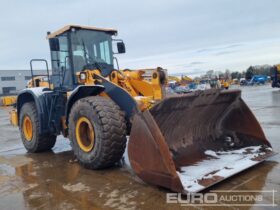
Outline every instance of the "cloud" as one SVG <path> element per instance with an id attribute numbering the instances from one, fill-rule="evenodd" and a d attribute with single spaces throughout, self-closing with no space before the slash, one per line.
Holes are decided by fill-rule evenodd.
<path id="1" fill-rule="evenodd" d="M 83 0 L 60 0 L 36 1 L 28 0 L 24 1 L 14 0 L 1 2 L 0 15 L 1 32 L 0 37 L 0 69 L 28 69 L 30 58 L 49 58 L 49 49 L 47 40 L 45 39 L 47 30 L 53 31 L 69 23 L 117 28 L 119 32 L 119 38 L 123 38 L 127 47 L 127 54 L 118 57 L 122 67 L 136 68 L 140 67 L 161 66 L 169 68 L 171 72 L 191 71 L 196 67 L 200 69 L 216 68 L 221 69 L 227 68 L 240 69 L 252 62 L 263 63 L 276 62 L 279 57 L 278 47 L 270 47 L 279 44 L 277 39 L 280 32 L 280 14 L 278 10 L 280 1 L 274 0 L 227 0 L 213 0 L 209 1 L 201 0 L 153 0 L 132 1 L 126 0 L 113 1 L 105 0 L 101 1 Z M 265 49 L 258 49 L 259 45 L 265 45 Z M 194 64 L 202 60 L 204 63 Z M 227 56 L 224 52 L 231 52 Z"/>
<path id="2" fill-rule="evenodd" d="M 216 53 L 215 54 L 215 55 L 220 56 L 220 55 L 231 54 L 235 52 L 238 52 L 236 51 L 221 51 Z"/>
<path id="3" fill-rule="evenodd" d="M 124 60 L 121 62 L 121 66 L 130 66 L 131 69 L 136 68 L 155 67 L 160 66 L 169 70 L 170 74 L 182 73 L 196 76 L 209 70 L 210 69 L 214 69 L 220 71 L 224 71 L 226 68 L 234 71 L 245 71 L 250 65 L 267 64 L 274 64 L 279 62 L 280 58 L 280 38 L 278 39 L 257 41 L 253 41 L 241 44 L 239 44 L 229 53 L 225 53 L 225 51 L 220 49 L 225 49 L 226 46 L 217 46 L 210 48 L 208 52 L 201 54 L 197 49 L 191 50 L 175 51 L 164 54 L 142 57 L 141 59 L 137 58 L 137 59 Z"/>
<path id="4" fill-rule="evenodd" d="M 205 63 L 200 61 L 194 61 L 196 62 L 191 62 L 190 64 L 191 66 L 195 65 L 199 65 Z"/>

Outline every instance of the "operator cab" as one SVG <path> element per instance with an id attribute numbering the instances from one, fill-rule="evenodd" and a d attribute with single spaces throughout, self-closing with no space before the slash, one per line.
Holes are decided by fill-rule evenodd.
<path id="1" fill-rule="evenodd" d="M 122 40 L 115 40 L 111 37 L 117 35 L 117 31 L 113 29 L 107 29 L 73 25 L 69 25 L 53 33 L 48 33 L 47 37 L 49 41 L 51 53 L 52 73 L 52 82 L 55 87 L 62 87 L 68 90 L 73 90 L 78 85 L 77 80 L 76 73 L 88 69 L 99 69 L 104 77 L 108 76 L 114 69 L 114 58 L 113 45 L 113 41 L 118 41 L 117 44 L 118 53 L 125 53 L 125 47 Z"/>

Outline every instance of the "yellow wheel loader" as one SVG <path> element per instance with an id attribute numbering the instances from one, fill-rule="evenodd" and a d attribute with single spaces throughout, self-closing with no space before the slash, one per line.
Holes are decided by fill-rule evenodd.
<path id="1" fill-rule="evenodd" d="M 165 93 L 166 75 L 160 67 L 153 71 L 150 81 L 143 78 L 144 71 L 119 70 L 114 54 L 125 52 L 125 46 L 122 40 L 113 38 L 117 35 L 117 30 L 74 25 L 70 25 L 47 35 L 50 45 L 52 68 L 52 73 L 49 77 L 49 87 L 35 87 L 22 90 L 17 99 L 17 106 L 15 111 L 11 113 L 11 121 L 19 127 L 23 144 L 29 152 L 40 152 L 48 150 L 54 146 L 57 136 L 62 134 L 70 139 L 74 154 L 82 165 L 91 169 L 100 169 L 109 167 L 120 161 L 125 151 L 128 139 L 128 153 L 130 165 L 134 171 L 143 181 L 175 191 L 184 193 L 200 191 L 243 170 L 259 163 L 273 154 L 270 144 L 267 140 L 258 122 L 248 107 L 241 98 L 240 90 L 216 90 L 200 91 L 178 96 L 166 97 Z"/>

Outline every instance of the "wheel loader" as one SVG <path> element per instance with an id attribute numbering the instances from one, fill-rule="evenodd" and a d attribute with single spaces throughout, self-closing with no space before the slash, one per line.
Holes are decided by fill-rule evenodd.
<path id="1" fill-rule="evenodd" d="M 61 134 L 69 138 L 74 154 L 83 166 L 90 169 L 102 169 L 111 167 L 121 160 L 127 146 L 130 165 L 136 175 L 145 182 L 165 188 L 175 192 L 188 193 L 198 192 L 235 174 L 261 162 L 273 154 L 272 148 L 254 115 L 242 99 L 240 90 L 215 90 L 197 91 L 187 94 L 167 97 L 165 93 L 166 73 L 160 68 L 155 69 L 148 80 L 144 78 L 145 70 L 119 70 L 115 54 L 125 53 L 126 49 L 123 41 L 114 37 L 118 34 L 116 30 L 85 26 L 69 25 L 46 36 L 49 41 L 51 56 L 52 71 L 50 77 L 49 87 L 37 87 L 24 89 L 18 94 L 16 110 L 10 112 L 11 124 L 18 125 L 23 144 L 28 152 L 38 153 L 51 149 L 55 144 L 57 136 Z"/>

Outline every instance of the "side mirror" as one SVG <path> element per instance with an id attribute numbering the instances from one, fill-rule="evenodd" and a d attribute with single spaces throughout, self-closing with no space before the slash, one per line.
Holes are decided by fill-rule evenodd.
<path id="1" fill-rule="evenodd" d="M 49 38 L 50 50 L 53 51 L 59 51 L 60 50 L 59 43 L 59 39 L 57 38 L 51 38 L 50 40 Z"/>
<path id="2" fill-rule="evenodd" d="M 121 54 L 126 52 L 126 50 L 124 42 L 117 42 L 117 45 L 118 53 Z"/>

